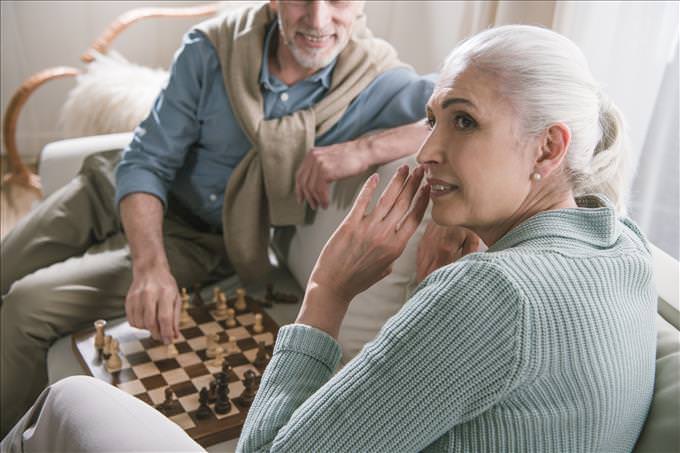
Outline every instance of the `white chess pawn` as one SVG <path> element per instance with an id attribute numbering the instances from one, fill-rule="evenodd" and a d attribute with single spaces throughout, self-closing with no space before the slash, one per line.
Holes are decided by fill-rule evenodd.
<path id="1" fill-rule="evenodd" d="M 219 334 L 211 334 L 207 336 L 207 348 L 206 353 L 207 357 L 211 358 L 215 358 L 221 353 L 225 350 L 220 346 L 219 341 Z"/>
<path id="2" fill-rule="evenodd" d="M 241 288 L 237 288 L 239 289 L 236 289 L 236 301 L 234 307 L 235 308 L 237 312 L 242 312 L 246 310 L 247 308 L 246 298 L 245 296 L 246 294 L 245 289 Z"/>
<path id="3" fill-rule="evenodd" d="M 232 335 L 231 334 L 228 338 L 227 349 L 227 353 L 230 354 L 239 352 L 238 347 L 236 341 L 236 337 Z"/>
<path id="4" fill-rule="evenodd" d="M 102 350 L 102 354 L 107 360 L 111 352 L 111 346 L 112 336 L 110 335 L 106 335 L 104 339 L 104 345 Z"/>
<path id="5" fill-rule="evenodd" d="M 179 353 L 174 343 L 169 343 L 167 346 L 167 357 L 176 357 Z"/>
<path id="6" fill-rule="evenodd" d="M 220 317 L 226 316 L 228 307 L 227 306 L 227 302 L 226 297 L 224 293 L 220 291 L 218 294 L 218 302 L 216 308 L 215 314 Z"/>
<path id="7" fill-rule="evenodd" d="M 230 328 L 238 326 L 235 317 L 235 310 L 231 308 L 229 308 L 228 310 L 227 308 L 227 313 L 226 326 Z"/>
<path id="8" fill-rule="evenodd" d="M 189 302 L 189 296 L 187 292 L 186 288 L 182 288 L 181 303 L 180 323 L 180 327 L 185 327 L 192 323 L 192 319 L 188 312 Z"/>
<path id="9" fill-rule="evenodd" d="M 109 344 L 110 344 L 110 355 L 106 362 L 106 368 L 109 373 L 119 372 L 122 366 L 122 362 L 119 353 L 119 345 L 118 340 L 112 339 Z"/>
<path id="10" fill-rule="evenodd" d="M 264 331 L 263 324 L 263 317 L 261 313 L 257 313 L 253 316 L 255 321 L 253 327 L 253 332 L 256 333 L 261 333 Z"/>
<path id="11" fill-rule="evenodd" d="M 104 330 L 107 323 L 108 322 L 104 320 L 100 319 L 94 322 L 94 325 L 96 332 L 94 339 L 95 348 L 100 351 L 102 350 L 104 345 L 105 339 L 105 334 Z"/>

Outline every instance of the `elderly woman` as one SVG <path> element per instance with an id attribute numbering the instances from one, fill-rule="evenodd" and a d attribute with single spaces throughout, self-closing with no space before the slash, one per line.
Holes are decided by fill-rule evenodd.
<path id="1" fill-rule="evenodd" d="M 620 115 L 594 82 L 583 55 L 571 41 L 549 30 L 526 26 L 506 26 L 481 32 L 455 49 L 446 61 L 436 88 L 426 108 L 430 134 L 417 155 L 420 165 L 410 175 L 406 167 L 399 169 L 373 209 L 368 209 L 378 178 L 369 178 L 349 214 L 325 246 L 312 273 L 296 323 L 280 329 L 275 350 L 245 424 L 238 448 L 244 451 L 631 451 L 644 422 L 653 391 L 655 336 L 654 326 L 655 302 L 649 251 L 642 234 L 630 220 L 617 217 L 616 207 L 624 204 L 627 159 Z M 446 227 L 466 227 L 489 247 L 448 264 L 422 252 L 420 274 L 427 275 L 403 309 L 387 322 L 375 340 L 335 375 L 341 352 L 335 337 L 352 298 L 385 276 L 421 220 L 430 199 L 436 228 L 430 228 L 423 239 L 436 258 L 437 243 L 460 237 L 449 249 L 462 247 L 476 236 L 450 234 Z"/>

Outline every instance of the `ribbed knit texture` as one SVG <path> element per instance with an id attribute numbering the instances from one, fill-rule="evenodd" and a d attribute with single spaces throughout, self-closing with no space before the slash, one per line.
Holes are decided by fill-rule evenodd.
<path id="1" fill-rule="evenodd" d="M 365 346 L 359 355 L 333 376 L 340 357 L 340 347 L 331 337 L 316 329 L 298 324 L 280 329 L 275 351 L 243 430 L 238 449 L 243 451 L 388 452 L 414 451 L 529 452 L 631 451 L 645 420 L 652 395 L 654 378 L 656 297 L 652 281 L 651 257 L 641 233 L 630 220 L 618 220 L 605 200 L 591 197 L 579 201 L 591 207 L 559 210 L 537 214 L 509 232 L 486 252 L 470 255 L 429 275 L 402 309 L 386 323 L 375 340 Z"/>

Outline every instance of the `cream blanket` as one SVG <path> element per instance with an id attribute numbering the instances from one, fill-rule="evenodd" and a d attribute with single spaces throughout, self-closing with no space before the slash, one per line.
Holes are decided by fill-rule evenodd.
<path id="1" fill-rule="evenodd" d="M 403 65 L 397 58 L 395 50 L 385 41 L 375 38 L 366 27 L 364 16 L 358 18 L 354 25 L 350 41 L 338 57 L 329 90 L 324 98 L 312 107 L 281 118 L 265 120 L 263 114 L 263 99 L 259 83 L 267 25 L 276 17 L 267 3 L 200 23 L 197 28 L 208 37 L 216 49 L 221 65 L 225 85 L 235 116 L 253 147 L 234 170 L 225 191 L 223 215 L 223 232 L 226 249 L 233 266 L 244 284 L 264 278 L 270 269 L 268 254 L 271 225 L 277 226 L 303 224 L 306 219 L 305 206 L 297 203 L 295 195 L 295 172 L 309 150 L 314 146 L 315 138 L 330 130 L 342 116 L 351 102 L 382 72 Z"/>

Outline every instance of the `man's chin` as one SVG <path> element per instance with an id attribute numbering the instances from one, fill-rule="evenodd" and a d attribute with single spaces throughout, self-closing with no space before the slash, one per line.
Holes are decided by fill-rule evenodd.
<path id="1" fill-rule="evenodd" d="M 330 49 L 322 53 L 318 53 L 317 55 L 312 55 L 308 52 L 304 52 L 297 48 L 292 50 L 292 53 L 299 65 L 309 70 L 318 70 L 330 64 L 339 52 L 335 49 Z"/>

